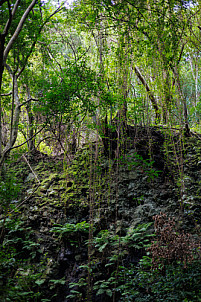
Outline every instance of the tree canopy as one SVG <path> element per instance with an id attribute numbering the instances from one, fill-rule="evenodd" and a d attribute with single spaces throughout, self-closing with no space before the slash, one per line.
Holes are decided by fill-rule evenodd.
<path id="1" fill-rule="evenodd" d="M 99 1 L 81 0 L 72 2 L 71 8 L 63 3 L 58 4 L 46 1 L 27 1 L 22 4 L 18 1 L 2 1 L 0 13 L 2 22 L 1 26 L 0 61 L 1 70 L 0 74 L 1 84 L 1 119 L 0 152 L 3 162 L 6 155 L 13 147 L 22 142 L 21 133 L 24 137 L 24 143 L 31 141 L 33 135 L 35 143 L 45 137 L 45 131 L 51 131 L 52 122 L 62 125 L 67 128 L 66 138 L 78 120 L 92 124 L 99 134 L 103 120 L 107 119 L 106 123 L 111 124 L 116 115 L 123 121 L 122 128 L 127 124 L 160 124 L 182 126 L 189 133 L 191 127 L 198 127 L 200 117 L 199 58 L 200 20 L 200 3 L 193 1 L 182 1 L 178 0 L 170 1 Z"/>

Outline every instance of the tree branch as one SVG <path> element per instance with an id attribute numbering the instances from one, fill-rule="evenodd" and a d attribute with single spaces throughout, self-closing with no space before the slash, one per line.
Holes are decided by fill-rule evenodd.
<path id="1" fill-rule="evenodd" d="M 29 99 L 18 106 L 21 107 L 25 105 L 31 101 L 36 101 L 37 102 L 40 100 L 32 98 Z"/>
<path id="2" fill-rule="evenodd" d="M 24 154 L 22 156 L 29 167 L 33 174 L 37 180 L 40 185 L 40 181 L 37 175 L 31 166 L 28 160 Z"/>
<path id="3" fill-rule="evenodd" d="M 8 92 L 10 93 L 1 94 L 0 97 L 8 96 L 12 95 L 12 92 Z"/>
<path id="4" fill-rule="evenodd" d="M 9 12 L 9 18 L 6 24 L 4 29 L 3 34 L 7 35 L 8 33 L 8 31 L 11 25 L 11 23 L 16 12 L 18 6 L 20 2 L 20 0 L 17 0 L 11 13 L 11 9 L 9 1 L 8 0 Z"/>
<path id="5" fill-rule="evenodd" d="M 37 1 L 38 0 L 33 0 L 24 13 L 14 33 L 7 45 L 7 46 L 4 52 L 4 62 L 6 62 L 7 57 L 10 50 L 15 41 L 19 35 L 21 31 L 25 21 L 28 15 L 35 5 Z"/>
<path id="6" fill-rule="evenodd" d="M 5 156 L 12 150 L 20 147 L 27 143 L 27 142 L 31 140 L 46 127 L 44 126 L 31 137 L 21 144 L 16 146 L 11 147 L 10 142 L 9 143 L 5 148 L 1 157 L 0 162 L 0 167 L 1 167 L 4 161 Z"/>
<path id="7" fill-rule="evenodd" d="M 25 68 L 28 60 L 38 40 L 38 38 L 41 32 L 44 27 L 55 14 L 59 12 L 62 8 L 62 6 L 65 4 L 61 4 L 48 18 L 44 21 L 40 28 L 39 28 L 37 37 L 36 37 L 34 42 L 32 44 L 30 50 L 25 59 L 24 65 L 21 69 L 17 75 L 17 78 L 21 75 Z"/>
<path id="8" fill-rule="evenodd" d="M 42 131 L 45 127 L 44 125 L 40 130 L 39 130 L 31 137 L 21 144 L 16 146 L 11 147 L 9 151 L 20 147 L 27 143 L 27 142 L 31 140 Z"/>

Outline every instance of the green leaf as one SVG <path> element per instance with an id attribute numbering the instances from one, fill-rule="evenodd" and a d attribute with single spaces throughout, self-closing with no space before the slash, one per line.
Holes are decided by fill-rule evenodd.
<path id="1" fill-rule="evenodd" d="M 106 293 L 108 296 L 112 297 L 112 292 L 109 288 L 108 290 L 107 288 Z"/>
<path id="2" fill-rule="evenodd" d="M 41 285 L 45 282 L 45 279 L 39 279 L 35 281 L 36 284 L 40 286 Z"/>
<path id="3" fill-rule="evenodd" d="M 106 292 L 105 291 L 105 290 L 101 288 L 102 289 L 99 289 L 97 293 L 96 294 L 96 295 L 100 295 Z"/>

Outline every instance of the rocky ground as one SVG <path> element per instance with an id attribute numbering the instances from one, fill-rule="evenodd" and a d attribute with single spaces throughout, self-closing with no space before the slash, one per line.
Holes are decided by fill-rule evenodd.
<path id="1" fill-rule="evenodd" d="M 115 255 L 122 253 L 121 262 L 125 267 L 129 263 L 136 265 L 145 253 L 145 242 L 153 232 L 153 216 L 165 213 L 170 217 L 175 217 L 178 230 L 189 232 L 198 239 L 200 230 L 201 220 L 200 212 L 201 208 L 201 140 L 193 135 L 183 140 L 176 129 L 173 135 L 166 131 L 154 127 L 149 129 L 140 128 L 133 134 L 125 152 L 120 149 L 118 158 L 105 156 L 100 141 L 85 146 L 70 159 L 64 156 L 57 158 L 48 157 L 39 153 L 33 158 L 26 161 L 21 157 L 14 165 L 16 176 L 21 184 L 21 189 L 16 200 L 10 200 L 18 209 L 11 210 L 10 219 L 16 221 L 12 226 L 4 222 L 4 240 L 10 240 L 15 237 L 24 239 L 13 242 L 13 247 L 20 256 L 13 278 L 18 274 L 22 281 L 29 277 L 32 269 L 32 279 L 26 291 L 40 292 L 41 296 L 33 301 L 51 301 L 55 302 L 82 301 L 112 301 L 110 289 L 105 282 L 105 289 L 97 295 L 93 289 L 106 276 L 110 276 L 116 265 Z M 5 274 L 2 283 L 7 292 L 1 295 L 5 301 L 31 301 L 31 298 L 13 298 L 8 289 L 5 278 L 9 279 L 13 273 Z M 141 235 L 140 239 L 132 237 L 135 231 Z M 24 257 L 26 264 L 26 270 L 21 264 Z M 1 221 L 5 220 L 2 209 Z M 13 290 L 13 297 L 17 297 L 17 293 Z M 25 290 L 21 284 L 20 292 Z M 10 300 L 6 300 L 6 296 L 11 296 Z M 117 295 L 114 301 L 120 301 Z M 119 237 L 123 243 L 118 243 Z"/>

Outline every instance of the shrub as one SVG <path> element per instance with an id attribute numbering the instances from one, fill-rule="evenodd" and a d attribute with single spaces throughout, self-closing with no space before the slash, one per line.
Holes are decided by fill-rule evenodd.
<path id="1" fill-rule="evenodd" d="M 185 269 L 187 267 L 187 263 L 191 263 L 196 259 L 200 258 L 200 243 L 195 241 L 195 240 L 191 234 L 186 234 L 183 232 L 180 233 L 176 231 L 175 223 L 174 219 L 167 218 L 166 214 L 160 214 L 162 215 L 157 215 L 153 217 L 154 221 L 154 225 L 156 236 L 156 241 L 153 241 L 151 246 L 147 249 L 152 253 L 152 262 L 153 268 L 161 268 L 165 269 L 165 266 L 169 264 L 179 263 L 183 263 Z"/>

